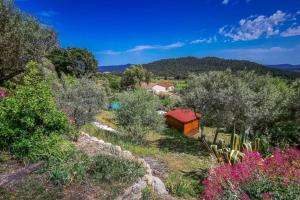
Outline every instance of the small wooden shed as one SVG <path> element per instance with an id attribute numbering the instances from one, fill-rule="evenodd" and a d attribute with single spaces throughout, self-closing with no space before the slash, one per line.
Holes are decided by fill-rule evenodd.
<path id="1" fill-rule="evenodd" d="M 175 128 L 178 130 L 183 133 L 187 136 L 189 136 L 193 135 L 198 132 L 199 126 L 199 120 L 201 116 L 200 114 L 197 114 L 193 111 L 189 109 L 178 109 L 167 112 L 166 114 L 165 114 L 167 126 Z"/>

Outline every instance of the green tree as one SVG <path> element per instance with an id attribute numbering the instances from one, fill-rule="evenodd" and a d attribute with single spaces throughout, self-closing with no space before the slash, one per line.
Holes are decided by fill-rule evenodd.
<path id="1" fill-rule="evenodd" d="M 49 56 L 48 57 L 52 62 L 55 66 L 58 74 L 61 77 L 62 73 L 72 75 L 77 77 L 88 76 L 95 74 L 98 70 L 98 63 L 93 54 L 86 49 L 76 48 L 69 48 L 65 49 L 61 48 L 56 48 L 58 49 L 53 50 Z"/>
<path id="2" fill-rule="evenodd" d="M 254 131 L 259 131 L 267 134 L 269 128 L 279 119 L 286 110 L 290 98 L 292 93 L 290 88 L 284 80 L 266 75 L 259 76 L 252 72 L 241 72 L 236 75 L 229 71 L 223 72 L 211 72 L 198 75 L 191 75 L 188 81 L 188 87 L 183 97 L 187 105 L 197 111 L 202 112 L 203 116 L 202 122 L 210 126 L 232 128 L 234 125 L 238 131 L 243 132 L 250 127 Z"/>
<path id="3" fill-rule="evenodd" d="M 59 111 L 53 97 L 48 83 L 40 78 L 36 69 L 36 62 L 31 62 L 27 65 L 29 72 L 24 78 L 24 85 L 17 85 L 17 86 L 12 95 L 0 101 L 0 149 L 9 150 L 21 157 L 31 154 L 37 146 L 37 145 L 42 143 L 43 140 L 54 135 L 67 135 L 71 130 L 68 121 L 68 119 L 65 114 Z"/>
<path id="4" fill-rule="evenodd" d="M 54 88 L 56 98 L 59 106 L 63 111 L 67 113 L 69 117 L 73 120 L 77 127 L 84 125 L 85 123 L 93 121 L 95 114 L 99 112 L 101 108 L 103 108 L 106 104 L 106 97 L 105 90 L 102 86 L 98 85 L 92 80 L 85 77 L 79 79 L 69 78 L 63 78 L 62 83 L 58 83 Z"/>
<path id="5" fill-rule="evenodd" d="M 15 8 L 14 2 L 10 0 L 0 0 L 0 84 L 3 84 L 4 82 L 13 78 L 20 74 L 24 73 L 26 64 L 31 60 L 38 61 L 45 56 L 54 48 L 58 46 L 57 34 L 53 30 L 42 25 L 33 17 Z"/>
<path id="6" fill-rule="evenodd" d="M 121 84 L 123 88 L 135 88 L 142 85 L 140 84 L 145 81 L 146 82 L 148 83 L 151 82 L 152 73 L 143 68 L 142 65 L 133 65 L 124 71 L 121 82 Z"/>
<path id="7" fill-rule="evenodd" d="M 121 108 L 117 110 L 116 116 L 119 125 L 127 132 L 129 137 L 135 141 L 139 141 L 143 138 L 145 133 L 151 130 L 162 130 L 164 127 L 164 116 L 160 115 L 157 111 L 160 107 L 160 102 L 158 98 L 150 93 L 146 91 L 142 90 L 132 91 L 126 92 L 121 95 L 120 100 Z"/>

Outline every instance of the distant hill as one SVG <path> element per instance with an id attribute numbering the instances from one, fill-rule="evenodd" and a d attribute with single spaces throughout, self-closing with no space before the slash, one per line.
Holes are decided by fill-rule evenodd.
<path id="1" fill-rule="evenodd" d="M 300 73 L 300 65 L 283 64 L 277 64 L 279 65 L 267 65 L 267 67 L 276 69 L 285 70 L 292 71 Z"/>
<path id="2" fill-rule="evenodd" d="M 104 66 L 100 66 L 99 69 L 100 72 L 121 72 L 128 68 L 128 67 L 132 65 L 133 64 L 126 64 L 124 65 L 118 65 Z"/>
<path id="3" fill-rule="evenodd" d="M 300 76 L 298 73 L 285 70 L 278 69 L 274 69 L 257 63 L 244 60 L 231 60 L 212 57 L 199 58 L 193 57 L 181 57 L 183 58 L 165 59 L 142 65 L 151 72 L 152 72 L 156 75 L 164 77 L 186 78 L 189 73 L 198 73 L 210 71 L 220 71 L 225 70 L 229 68 L 234 72 L 244 70 L 251 71 L 255 71 L 262 74 L 270 73 L 277 76 L 281 76 L 287 78 L 291 78 L 293 79 Z"/>

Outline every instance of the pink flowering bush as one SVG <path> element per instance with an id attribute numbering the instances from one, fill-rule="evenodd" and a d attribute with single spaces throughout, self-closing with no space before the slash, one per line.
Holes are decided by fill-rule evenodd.
<path id="1" fill-rule="evenodd" d="M 296 199 L 300 197 L 300 151 L 295 149 L 289 149 L 283 153 L 280 149 L 276 149 L 273 156 L 263 159 L 258 152 L 245 152 L 245 156 L 242 162 L 235 164 L 236 165 L 223 164 L 209 170 L 209 177 L 204 181 L 205 191 L 204 189 L 203 199 L 211 200 L 224 199 L 240 199 L 244 200 L 257 199 L 269 200 L 276 199 Z"/>
<path id="2" fill-rule="evenodd" d="M 6 95 L 6 91 L 0 89 L 0 97 L 5 97 Z"/>

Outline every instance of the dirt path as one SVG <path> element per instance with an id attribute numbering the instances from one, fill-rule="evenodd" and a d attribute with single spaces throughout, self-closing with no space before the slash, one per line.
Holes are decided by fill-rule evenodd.
<path id="1" fill-rule="evenodd" d="M 40 167 L 42 164 L 42 162 L 38 162 L 24 167 L 20 169 L 10 171 L 5 173 L 1 175 L 0 176 L 0 187 L 4 187 L 9 184 L 18 181 L 24 177 L 40 168 Z"/>

